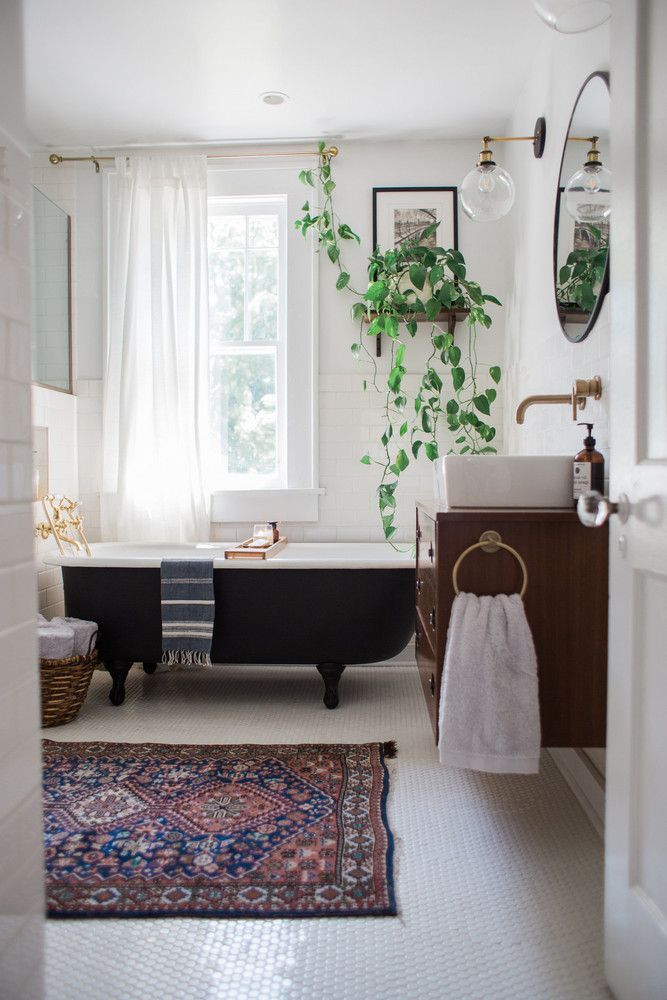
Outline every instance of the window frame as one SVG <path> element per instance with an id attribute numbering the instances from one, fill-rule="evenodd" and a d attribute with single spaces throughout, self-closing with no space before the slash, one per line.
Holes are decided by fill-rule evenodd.
<path id="1" fill-rule="evenodd" d="M 209 360 L 227 355 L 246 356 L 265 353 L 267 348 L 274 348 L 276 361 L 276 469 L 273 475 L 234 473 L 224 470 L 220 474 L 220 481 L 224 482 L 227 490 L 287 489 L 288 473 L 284 460 L 288 453 L 287 430 L 286 383 L 287 311 L 287 200 L 285 196 L 273 197 L 258 195 L 245 197 L 217 195 L 208 197 L 208 216 L 243 214 L 247 219 L 254 214 L 276 214 L 278 219 L 278 327 L 276 340 L 254 340 L 248 336 L 248 251 L 254 249 L 248 245 L 247 223 L 244 247 L 228 249 L 242 249 L 244 253 L 244 336 L 242 340 L 230 340 L 217 347 L 209 346 Z M 213 253 L 225 253 L 224 249 L 214 250 L 208 247 L 208 259 Z"/>
<path id="2" fill-rule="evenodd" d="M 296 154 L 286 163 L 284 157 L 259 167 L 255 161 L 229 163 L 222 160 L 209 162 L 209 201 L 222 197 L 234 197 L 247 202 L 256 199 L 286 198 L 285 257 L 286 273 L 285 346 L 284 372 L 285 440 L 282 454 L 286 454 L 286 475 L 280 488 L 262 487 L 240 488 L 232 483 L 213 484 L 211 521 L 246 522 L 269 517 L 285 521 L 316 522 L 319 516 L 319 498 L 325 491 L 319 487 L 318 459 L 318 262 L 311 240 L 305 240 L 288 221 L 298 217 L 304 197 L 303 187 L 298 178 L 299 169 L 312 165 Z"/>

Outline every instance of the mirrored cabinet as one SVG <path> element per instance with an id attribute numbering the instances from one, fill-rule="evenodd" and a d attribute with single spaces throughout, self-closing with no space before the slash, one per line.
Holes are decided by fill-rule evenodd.
<path id="1" fill-rule="evenodd" d="M 72 392 L 71 305 L 71 217 L 37 188 L 33 186 L 32 241 L 32 377 L 34 383 L 64 392 Z"/>

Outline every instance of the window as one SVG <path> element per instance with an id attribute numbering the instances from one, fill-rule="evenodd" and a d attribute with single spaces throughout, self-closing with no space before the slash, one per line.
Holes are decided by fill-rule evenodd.
<path id="1" fill-rule="evenodd" d="M 285 390 L 286 261 L 285 256 L 286 199 L 239 199 L 231 197 L 212 199 L 209 206 L 208 230 L 211 402 L 215 451 L 219 458 L 219 475 L 229 488 L 287 487 L 286 399 Z"/>
<path id="2" fill-rule="evenodd" d="M 284 159 L 279 167 L 259 168 L 254 164 L 245 169 L 220 162 L 209 167 L 209 214 L 208 235 L 211 411 L 216 463 L 214 471 L 212 517 L 214 521 L 284 520 L 317 521 L 319 487 L 316 465 L 317 419 L 316 380 L 316 260 L 310 245 L 290 222 L 298 216 L 303 199 L 298 160 L 286 167 Z"/>

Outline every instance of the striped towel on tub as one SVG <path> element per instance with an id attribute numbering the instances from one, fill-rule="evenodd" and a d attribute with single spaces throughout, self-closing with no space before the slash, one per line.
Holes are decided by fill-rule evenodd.
<path id="1" fill-rule="evenodd" d="M 213 562 L 209 560 L 170 560 L 161 561 L 162 662 L 172 665 L 210 665 L 210 658 L 215 610 L 213 579 Z"/>

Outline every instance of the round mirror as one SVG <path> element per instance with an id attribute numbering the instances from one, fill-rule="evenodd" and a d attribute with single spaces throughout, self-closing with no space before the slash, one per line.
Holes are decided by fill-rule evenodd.
<path id="1" fill-rule="evenodd" d="M 573 110 L 563 151 L 556 203 L 554 233 L 554 284 L 557 309 L 564 335 L 572 342 L 582 341 L 593 327 L 608 289 L 611 197 L 611 175 L 609 155 L 609 132 L 610 102 L 608 73 L 596 72 L 587 79 L 580 91 Z"/>

